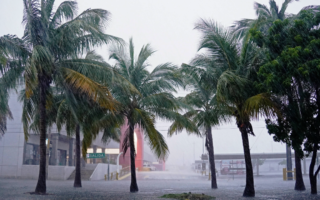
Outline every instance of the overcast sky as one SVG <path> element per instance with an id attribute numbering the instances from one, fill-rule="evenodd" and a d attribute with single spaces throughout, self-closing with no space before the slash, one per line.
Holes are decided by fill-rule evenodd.
<path id="1" fill-rule="evenodd" d="M 197 52 L 199 41 L 199 33 L 193 29 L 196 22 L 201 18 L 212 19 L 225 26 L 230 26 L 235 20 L 239 20 L 243 18 L 256 18 L 253 6 L 255 1 L 249 0 L 199 0 L 197 1 L 177 0 L 89 0 L 78 0 L 79 8 L 79 12 L 89 8 L 100 8 L 108 10 L 112 15 L 105 33 L 120 37 L 127 41 L 132 37 L 136 48 L 136 52 L 140 51 L 141 46 L 148 43 L 157 51 L 148 62 L 153 66 L 166 62 L 171 62 L 178 65 L 182 63 L 187 63 L 194 57 Z M 167 164 L 190 163 L 194 158 L 198 159 L 203 150 L 202 139 L 194 136 L 188 136 L 184 133 L 166 139 L 170 149 L 170 155 Z M 23 27 L 21 23 L 23 14 L 23 7 L 22 0 L 0 0 L 0 36 L 7 34 L 14 34 L 20 37 L 23 35 Z M 241 136 L 234 122 L 213 129 L 213 140 L 216 154 L 227 153 L 243 153 Z M 251 153 L 285 152 L 285 146 L 274 142 L 271 136 L 269 136 L 265 127 L 264 120 L 253 122 L 255 137 L 250 136 Z M 289 5 L 287 12 L 296 14 L 304 7 L 310 5 L 316 5 L 320 4 L 320 0 L 300 0 Z M 166 122 L 157 122 L 157 128 L 165 135 L 170 123 Z M 108 57 L 108 47 L 106 45 L 97 51 L 107 59 Z M 268 5 L 269 0 L 258 0 L 257 2 Z M 56 7 L 63 1 L 57 0 L 55 5 Z M 278 5 L 281 6 L 283 0 L 277 0 Z M 187 93 L 182 91 L 177 95 L 183 95 Z"/>

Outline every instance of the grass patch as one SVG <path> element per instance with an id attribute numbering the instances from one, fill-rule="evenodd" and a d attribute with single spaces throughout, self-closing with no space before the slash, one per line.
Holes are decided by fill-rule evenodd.
<path id="1" fill-rule="evenodd" d="M 161 198 L 168 198 L 182 200 L 211 200 L 215 199 L 215 197 L 204 195 L 206 194 L 192 194 L 190 191 L 189 193 L 175 194 L 166 194 L 160 197 Z"/>

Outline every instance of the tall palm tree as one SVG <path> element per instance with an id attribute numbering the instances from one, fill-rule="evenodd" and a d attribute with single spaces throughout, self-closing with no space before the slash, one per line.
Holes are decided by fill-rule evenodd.
<path id="1" fill-rule="evenodd" d="M 298 0 L 285 0 L 282 4 L 280 9 L 275 0 L 269 0 L 269 9 L 266 5 L 255 2 L 254 4 L 254 8 L 257 16 L 257 19 L 243 19 L 235 22 L 233 26 L 232 25 L 233 32 L 237 34 L 240 38 L 245 38 L 245 42 L 247 42 L 251 36 L 250 35 L 249 31 L 252 27 L 253 28 L 257 29 L 262 32 L 267 33 L 269 29 L 272 25 L 275 20 L 282 20 L 295 15 L 286 13 L 287 7 L 288 9 L 289 4 L 295 1 L 300 1 Z M 309 10 L 313 12 L 314 13 L 318 12 L 318 10 L 320 6 L 314 5 L 309 5 L 311 6 L 304 7 L 300 12 L 303 10 Z"/>
<path id="2" fill-rule="evenodd" d="M 176 119 L 169 129 L 169 136 L 171 136 L 179 130 L 185 128 L 185 125 L 190 126 L 185 129 L 189 132 L 198 134 L 197 129 L 205 129 L 205 145 L 209 154 L 209 159 L 211 174 L 211 188 L 214 189 L 218 188 L 216 179 L 213 142 L 212 137 L 212 127 L 218 125 L 227 120 L 227 112 L 222 106 L 217 104 L 216 97 L 216 84 L 211 83 L 216 81 L 219 74 L 213 66 L 214 64 L 210 56 L 204 55 L 199 55 L 194 59 L 192 60 L 191 65 L 183 64 L 180 70 L 185 81 L 186 87 L 192 91 L 180 100 L 191 108 L 183 116 L 189 119 L 186 124 L 181 122 L 181 118 Z M 196 132 L 192 131 L 193 127 L 191 125 L 197 126 Z"/>
<path id="3" fill-rule="evenodd" d="M 242 38 L 246 37 L 247 40 L 249 36 L 250 38 L 249 30 L 252 28 L 257 28 L 266 33 L 270 27 L 271 27 L 273 22 L 278 19 L 283 20 L 289 15 L 287 13 L 286 15 L 286 10 L 289 4 L 293 2 L 295 0 L 285 0 L 282 5 L 280 9 L 275 0 L 269 0 L 269 9 L 266 5 L 255 2 L 254 4 L 254 8 L 257 16 L 257 19 L 243 19 L 235 22 L 233 26 L 232 27 L 234 32 Z"/>
<path id="4" fill-rule="evenodd" d="M 120 104 L 118 114 L 127 119 L 128 127 L 129 125 L 123 144 L 124 155 L 129 148 L 130 150 L 131 172 L 131 179 L 130 192 L 138 192 L 138 187 L 136 178 L 135 163 L 134 130 L 134 128 L 138 126 L 144 130 L 145 137 L 148 141 L 151 148 L 159 159 L 165 159 L 169 151 L 166 143 L 161 133 L 155 129 L 155 117 L 157 117 L 172 120 L 177 116 L 176 112 L 179 108 L 175 98 L 170 92 L 176 92 L 174 87 L 183 84 L 175 70 L 177 68 L 170 63 L 165 63 L 157 66 L 150 73 L 146 68 L 150 66 L 147 62 L 148 58 L 154 53 L 149 44 L 142 47 L 137 58 L 135 60 L 134 47 L 132 39 L 130 39 L 129 46 L 129 52 L 122 48 L 116 47 L 110 50 L 110 58 L 116 62 L 114 69 L 130 82 L 136 89 L 136 91 L 130 91 L 121 85 L 112 85 L 112 91 L 113 95 Z"/>
<path id="5" fill-rule="evenodd" d="M 118 131 L 119 125 L 122 121 L 106 109 L 100 107 L 99 103 L 94 101 L 86 94 L 68 87 L 63 87 L 56 85 L 55 87 L 51 87 L 47 95 L 48 106 L 47 107 L 47 128 L 50 128 L 53 124 L 57 124 L 58 131 L 62 130 L 62 125 L 65 125 L 67 135 L 70 137 L 74 135 L 76 136 L 76 174 L 74 183 L 74 187 L 81 187 L 80 160 L 80 129 L 81 127 L 84 137 L 82 143 L 84 159 L 85 157 L 87 149 L 91 144 L 93 139 L 98 135 L 100 130 L 102 130 L 103 134 L 102 138 L 103 142 L 108 142 L 110 138 L 119 141 L 119 136 Z M 28 129 L 39 134 L 39 110 L 37 109 L 39 102 L 39 98 L 38 89 L 36 88 L 32 91 L 33 95 L 29 98 L 26 98 L 25 89 L 21 91 L 20 99 L 23 103 L 23 122 L 26 137 L 28 134 Z M 112 71 L 110 66 L 103 62 L 103 59 L 93 51 L 91 51 L 86 54 L 85 59 L 72 60 L 82 67 L 82 62 L 87 62 L 92 61 L 92 64 L 100 66 L 100 68 L 106 68 L 106 73 L 100 75 L 101 71 L 96 72 L 92 72 L 94 69 L 83 70 L 83 74 L 88 76 L 93 79 L 100 82 L 107 82 L 99 77 L 106 76 Z M 118 79 L 116 75 L 111 79 Z M 115 101 L 113 105 L 117 105 Z"/>
<path id="6" fill-rule="evenodd" d="M 259 118 L 260 115 L 270 116 L 274 116 L 277 110 L 275 105 L 268 94 L 262 93 L 253 84 L 257 77 L 256 73 L 258 69 L 264 61 L 263 59 L 262 50 L 258 48 L 251 42 L 246 43 L 239 48 L 239 38 L 213 21 L 202 20 L 196 25 L 196 29 L 202 32 L 202 38 L 200 46 L 200 49 L 205 49 L 212 58 L 218 73 L 222 72 L 217 81 L 217 97 L 218 102 L 228 108 L 230 114 L 236 119 L 236 123 L 242 137 L 246 167 L 246 184 L 243 196 L 255 196 L 253 175 L 253 171 L 250 152 L 248 134 L 254 135 L 253 129 L 250 120 Z"/>
<path id="7" fill-rule="evenodd" d="M 38 182 L 35 191 L 36 195 L 46 193 L 45 169 L 46 159 L 46 147 L 45 143 L 46 135 L 46 110 L 47 94 L 52 83 L 62 87 L 66 87 L 85 94 L 105 108 L 112 108 L 112 98 L 110 93 L 107 88 L 94 81 L 82 74 L 85 66 L 99 70 L 99 67 L 84 59 L 81 65 L 77 65 L 74 57 L 95 46 L 119 40 L 118 38 L 105 34 L 103 30 L 105 24 L 108 20 L 109 12 L 101 9 L 89 9 L 76 16 L 77 4 L 75 1 L 66 1 L 61 3 L 56 10 L 53 9 L 55 0 L 23 0 L 24 12 L 23 23 L 25 27 L 24 35 L 22 39 L 23 44 L 17 42 L 13 40 L 5 47 L 9 49 L 17 48 L 22 50 L 25 60 L 23 68 L 26 89 L 27 98 L 33 95 L 33 88 L 37 87 L 39 92 L 40 148 L 40 161 Z"/>

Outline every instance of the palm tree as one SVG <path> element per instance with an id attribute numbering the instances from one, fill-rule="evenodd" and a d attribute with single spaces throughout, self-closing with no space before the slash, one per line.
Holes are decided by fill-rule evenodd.
<path id="1" fill-rule="evenodd" d="M 254 135 L 253 129 L 250 121 L 253 119 L 258 119 L 260 115 L 269 116 L 274 116 L 276 112 L 276 106 L 271 99 L 270 95 L 263 93 L 255 87 L 253 83 L 257 78 L 256 72 L 264 61 L 263 59 L 262 50 L 258 48 L 251 42 L 246 43 L 239 48 L 240 41 L 238 37 L 212 21 L 201 20 L 196 26 L 196 29 L 201 31 L 203 36 L 201 42 L 200 49 L 206 49 L 208 54 L 212 57 L 217 73 L 222 72 L 217 81 L 217 88 L 216 97 L 219 103 L 228 108 L 229 114 L 235 117 L 237 126 L 241 134 L 242 138 L 246 168 L 246 184 L 243 196 L 255 196 L 253 173 L 248 136 L 249 134 Z"/>
<path id="2" fill-rule="evenodd" d="M 74 135 L 76 136 L 76 174 L 74 183 L 74 187 L 81 187 L 80 160 L 80 127 L 83 131 L 84 137 L 82 148 L 83 156 L 85 158 L 87 149 L 91 144 L 93 139 L 98 135 L 100 130 L 103 130 L 103 135 L 102 140 L 106 143 L 111 139 L 119 141 L 119 136 L 118 132 L 119 125 L 122 121 L 106 109 L 100 107 L 99 103 L 94 101 L 87 95 L 71 88 L 58 86 L 51 87 L 47 95 L 48 106 L 47 107 L 47 126 L 48 130 L 55 122 L 59 132 L 62 128 L 62 125 L 65 125 L 67 134 L 70 137 Z M 23 121 L 25 133 L 27 137 L 29 129 L 39 134 L 39 110 L 37 109 L 39 102 L 39 98 L 38 89 L 36 88 L 32 91 L 33 95 L 29 98 L 26 98 L 25 91 L 23 89 L 20 95 L 20 99 L 23 103 Z M 104 75 L 108 76 L 109 71 L 111 73 L 111 67 L 106 64 L 100 56 L 93 51 L 89 51 L 86 55 L 84 59 L 72 60 L 82 67 L 82 62 L 88 62 L 91 60 L 92 64 L 105 68 L 108 73 L 98 74 L 102 71 L 95 73 L 91 70 L 83 71 L 84 74 L 100 82 L 106 82 L 99 77 Z M 119 78 L 116 73 L 112 79 L 116 79 L 119 83 Z M 116 105 L 116 101 L 112 104 Z"/>
<path id="3" fill-rule="evenodd" d="M 166 63 L 159 65 L 150 73 L 147 69 L 148 65 L 147 60 L 154 52 L 148 44 L 142 47 L 136 60 L 135 58 L 133 41 L 130 38 L 129 47 L 129 51 L 127 54 L 126 50 L 120 47 L 115 47 L 110 50 L 110 58 L 114 60 L 116 63 L 114 67 L 116 71 L 129 81 L 136 89 L 136 91 L 130 90 L 130 91 L 121 85 L 113 85 L 112 89 L 113 95 L 120 104 L 118 113 L 117 114 L 127 119 L 128 126 L 129 126 L 122 146 L 125 155 L 127 149 L 130 149 L 131 173 L 131 179 L 130 192 L 138 192 L 138 187 L 136 178 L 135 163 L 134 130 L 134 128 L 138 126 L 144 130 L 145 137 L 148 141 L 151 148 L 159 159 L 165 159 L 169 151 L 166 143 L 161 133 L 155 129 L 155 116 L 166 119 L 172 120 L 177 116 L 176 112 L 179 108 L 175 98 L 170 92 L 176 92 L 174 87 L 179 86 L 182 82 L 175 70 L 177 68 L 170 63 Z"/>
<path id="4" fill-rule="evenodd" d="M 6 46 L 7 49 L 20 49 L 24 56 L 23 70 L 26 88 L 26 96 L 29 97 L 33 95 L 33 88 L 37 88 L 39 93 L 40 149 L 40 161 L 38 182 L 35 191 L 36 195 L 46 193 L 45 171 L 46 157 L 46 147 L 45 143 L 46 135 L 46 109 L 47 95 L 52 83 L 61 87 L 66 87 L 85 94 L 105 108 L 112 108 L 112 98 L 110 93 L 107 88 L 98 83 L 93 81 L 88 77 L 83 74 L 83 70 L 88 70 L 89 67 L 99 70 L 99 66 L 94 65 L 91 61 L 82 60 L 81 65 L 78 65 L 79 59 L 74 60 L 74 57 L 95 46 L 119 40 L 118 38 L 108 35 L 103 32 L 104 24 L 108 20 L 109 12 L 101 9 L 89 9 L 76 16 L 77 4 L 75 1 L 66 1 L 61 3 L 54 12 L 53 8 L 55 0 L 24 0 L 24 13 L 23 22 L 25 29 L 23 39 L 23 44 L 12 40 Z"/>
<path id="5" fill-rule="evenodd" d="M 170 127 L 168 134 L 171 136 L 179 130 L 185 129 L 185 125 L 190 126 L 186 128 L 189 133 L 194 133 L 198 134 L 198 131 L 192 131 L 193 127 L 191 125 L 197 126 L 197 129 L 204 129 L 205 133 L 206 141 L 205 145 L 209 154 L 209 159 L 211 174 L 211 188 L 214 189 L 218 188 L 217 185 L 213 143 L 212 138 L 212 126 L 218 125 L 223 121 L 227 121 L 227 112 L 222 106 L 217 104 L 216 97 L 216 84 L 212 84 L 212 82 L 216 82 L 217 78 L 217 74 L 219 74 L 213 66 L 214 64 L 209 56 L 205 55 L 199 55 L 194 59 L 192 60 L 191 65 L 183 64 L 180 70 L 185 81 L 186 87 L 192 91 L 183 98 L 180 99 L 182 102 L 190 107 L 189 111 L 184 114 L 184 117 L 188 118 L 187 124 L 181 122 L 181 118 L 178 118 Z"/>
<path id="6" fill-rule="evenodd" d="M 7 119 L 13 119 L 8 103 L 9 97 L 9 90 L 16 88 L 17 84 L 17 79 L 19 79 L 21 71 L 24 69 L 20 66 L 20 62 L 23 57 L 17 56 L 21 54 L 20 48 L 12 47 L 9 44 L 13 41 L 21 44 L 23 42 L 16 37 L 9 35 L 4 36 L 0 37 L 0 77 L 1 75 L 0 82 L 0 89 L 1 87 L 0 94 L 0 137 L 5 134 L 7 126 Z M 15 71 L 9 71 L 7 70 L 15 67 Z"/>
<path id="7" fill-rule="evenodd" d="M 2 89 L 0 91 L 0 140 L 2 135 L 3 136 L 5 133 L 7 129 L 7 118 L 12 119 L 12 114 L 9 107 L 8 103 L 8 99 L 9 95 L 7 91 Z M 0 87 L 3 88 L 2 80 L 0 78 Z"/>
<path id="8" fill-rule="evenodd" d="M 89 100 L 86 96 L 75 94 L 71 91 L 66 91 L 61 94 L 62 99 L 59 103 L 57 113 L 56 123 L 59 131 L 64 124 L 67 131 L 67 135 L 70 137 L 74 135 L 76 136 L 76 163 L 75 170 L 76 170 L 74 182 L 74 187 L 82 187 L 81 181 L 80 148 L 80 128 L 83 134 L 82 147 L 82 157 L 85 158 L 86 157 L 87 149 L 102 130 L 102 138 L 103 142 L 107 143 L 111 139 L 119 142 L 120 134 L 120 125 L 124 119 L 119 118 L 108 110 L 101 108 L 99 104 Z"/>
<path id="9" fill-rule="evenodd" d="M 292 14 L 287 14 L 286 11 L 289 4 L 295 1 L 300 1 L 298 0 L 285 0 L 282 5 L 280 9 L 275 0 L 269 0 L 269 9 L 266 5 L 255 2 L 254 4 L 254 8 L 257 16 L 257 19 L 243 19 L 235 22 L 233 26 L 232 27 L 234 33 L 236 34 L 241 38 L 245 38 L 244 42 L 245 41 L 247 42 L 251 36 L 250 35 L 249 31 L 252 27 L 253 28 L 257 29 L 262 32 L 267 33 L 269 29 L 272 25 L 274 21 L 279 20 L 283 20 L 289 17 L 295 16 Z M 318 12 L 319 6 L 312 5 L 310 6 L 304 7 L 300 12 L 303 10 L 309 10 L 316 14 L 317 10 Z"/>

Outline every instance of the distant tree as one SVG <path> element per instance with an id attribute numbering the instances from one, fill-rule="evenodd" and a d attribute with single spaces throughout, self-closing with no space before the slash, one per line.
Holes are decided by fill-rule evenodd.
<path id="1" fill-rule="evenodd" d="M 171 136 L 179 131 L 186 129 L 188 133 L 192 133 L 199 135 L 198 129 L 202 129 L 206 131 L 204 133 L 205 141 L 205 145 L 209 155 L 209 159 L 211 174 L 211 189 L 217 189 L 216 171 L 214 157 L 214 150 L 212 136 L 212 127 L 218 125 L 227 120 L 227 116 L 224 115 L 228 112 L 222 107 L 224 106 L 218 105 L 216 98 L 216 84 L 213 84 L 214 80 L 217 80 L 216 73 L 214 73 L 215 69 L 212 65 L 214 64 L 210 56 L 204 55 L 199 55 L 194 59 L 193 59 L 190 65 L 182 64 L 180 71 L 184 79 L 185 85 L 191 92 L 179 100 L 190 107 L 183 116 L 187 118 L 187 120 L 178 117 L 170 127 L 168 134 Z"/>

